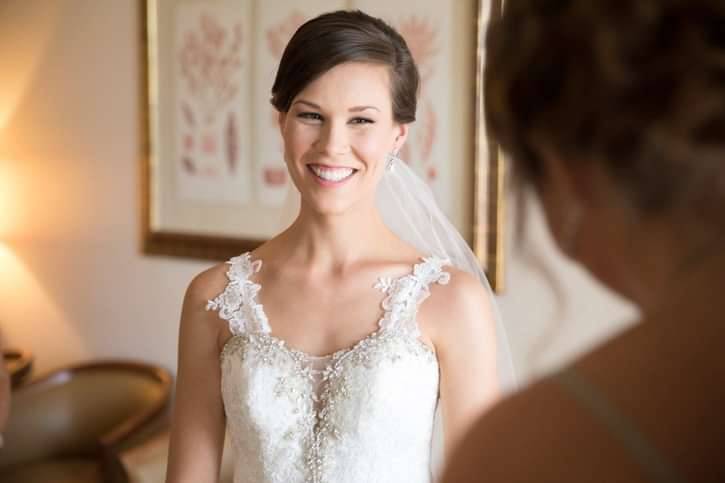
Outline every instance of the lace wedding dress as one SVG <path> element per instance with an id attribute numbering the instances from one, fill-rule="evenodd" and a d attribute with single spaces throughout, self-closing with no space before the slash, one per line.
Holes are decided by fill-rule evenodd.
<path id="1" fill-rule="evenodd" d="M 272 336 L 268 320 L 256 297 L 262 287 L 249 279 L 261 269 L 262 262 L 246 254 L 229 260 L 228 284 L 223 292 L 208 303 L 207 310 L 217 310 L 220 317 L 228 321 L 232 335 L 221 352 L 222 393 L 235 464 L 234 483 L 426 483 L 431 481 L 431 446 L 438 395 L 439 369 L 435 353 L 420 341 L 416 318 L 418 306 L 428 295 L 431 283 L 447 284 L 451 275 L 442 270 L 445 260 L 428 257 L 413 267 L 412 273 L 398 278 L 381 278 L 374 287 L 385 293 L 382 305 L 384 311 L 377 330 L 350 348 L 341 350 L 328 357 L 315 357 L 286 346 L 283 341 Z"/>

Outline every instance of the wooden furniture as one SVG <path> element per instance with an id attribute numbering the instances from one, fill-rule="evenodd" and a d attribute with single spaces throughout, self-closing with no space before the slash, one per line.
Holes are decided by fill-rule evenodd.
<path id="1" fill-rule="evenodd" d="M 127 482 L 128 477 L 117 457 L 119 453 L 141 443 L 166 425 L 172 378 L 165 369 L 149 364 L 127 361 L 100 361 L 76 365 L 54 371 L 20 387 L 12 393 L 11 415 L 4 433 L 5 444 L 0 454 L 0 479 L 3 483 L 68 482 Z"/>
<path id="2" fill-rule="evenodd" d="M 4 367 L 7 373 L 9 374 L 12 388 L 16 388 L 22 384 L 30 375 L 32 371 L 33 358 L 31 354 L 27 352 L 11 348 L 7 348 L 2 351 Z"/>

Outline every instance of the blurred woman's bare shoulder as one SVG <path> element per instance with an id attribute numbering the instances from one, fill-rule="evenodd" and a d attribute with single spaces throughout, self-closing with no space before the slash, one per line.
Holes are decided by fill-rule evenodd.
<path id="1" fill-rule="evenodd" d="M 590 481 L 592 475 L 607 475 L 606 480 L 626 482 L 642 481 L 640 470 L 600 423 L 547 378 L 538 381 L 493 407 L 473 426 L 449 464 L 444 483 L 470 483 L 484 481 L 495 483 L 515 481 Z M 496 454 L 495 458 L 485 465 L 480 465 L 481 455 Z M 523 457 L 527 464 L 520 464 Z"/>

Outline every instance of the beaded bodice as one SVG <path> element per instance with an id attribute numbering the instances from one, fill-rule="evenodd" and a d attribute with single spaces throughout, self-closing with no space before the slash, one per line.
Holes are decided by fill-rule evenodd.
<path id="1" fill-rule="evenodd" d="M 381 277 L 375 287 L 385 293 L 382 305 L 383 313 L 377 330 L 350 348 L 341 350 L 326 358 L 317 358 L 289 347 L 272 335 L 268 320 L 256 297 L 261 287 L 249 278 L 261 269 L 261 261 L 252 259 L 249 253 L 229 260 L 228 284 L 223 292 L 208 303 L 207 310 L 218 310 L 220 318 L 227 319 L 232 335 L 221 352 L 222 393 L 235 462 L 235 483 L 337 483 L 430 482 L 431 440 L 438 393 L 438 364 L 434 352 L 420 340 L 416 317 L 418 306 L 428 295 L 430 283 L 447 284 L 450 275 L 443 271 L 444 260 L 429 257 L 413 267 L 412 273 L 395 279 Z"/>

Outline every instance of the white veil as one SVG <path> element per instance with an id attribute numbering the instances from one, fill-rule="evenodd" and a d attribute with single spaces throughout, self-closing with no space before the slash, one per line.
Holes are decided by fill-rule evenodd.
<path id="1" fill-rule="evenodd" d="M 378 189 L 376 201 L 380 213 L 385 223 L 396 235 L 422 252 L 448 260 L 452 266 L 474 275 L 489 294 L 491 310 L 490 316 L 495 323 L 497 336 L 496 347 L 497 372 L 501 389 L 504 394 L 515 388 L 516 378 L 505 328 L 502 322 L 492 290 L 476 256 L 467 243 L 439 207 L 431 190 L 415 172 L 396 156 L 390 155 L 387 167 Z"/>
<path id="2" fill-rule="evenodd" d="M 386 225 L 400 238 L 417 248 L 420 252 L 448 260 L 452 266 L 474 275 L 489 294 L 491 311 L 488 315 L 495 322 L 496 332 L 496 355 L 497 371 L 501 393 L 506 394 L 514 389 L 517 383 L 505 328 L 502 322 L 492 290 L 477 258 L 461 235 L 440 209 L 429 186 L 404 162 L 394 155 L 389 155 L 385 174 L 380 183 L 376 196 L 377 207 Z M 434 481 L 438 481 L 444 468 L 444 430 L 443 421 L 439 405 L 435 415 L 431 457 L 431 471 Z M 481 314 L 482 319 L 487 314 Z"/>

